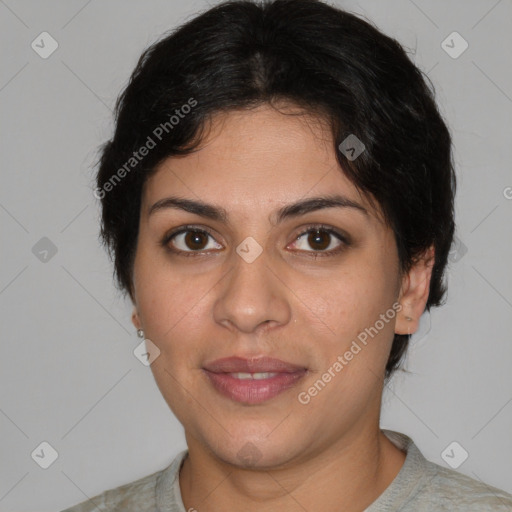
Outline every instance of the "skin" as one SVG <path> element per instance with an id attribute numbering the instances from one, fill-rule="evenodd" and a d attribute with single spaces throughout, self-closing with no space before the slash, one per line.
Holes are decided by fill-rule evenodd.
<path id="1" fill-rule="evenodd" d="M 376 500 L 400 471 L 406 456 L 379 431 L 379 419 L 385 367 L 395 333 L 414 333 L 427 299 L 434 251 L 428 251 L 406 275 L 400 275 L 394 233 L 341 171 L 335 158 L 331 135 L 320 119 L 307 115 L 285 115 L 266 105 L 254 109 L 216 114 L 200 149 L 191 155 L 166 159 L 145 185 L 142 196 L 139 235 L 133 273 L 134 325 L 162 351 L 151 366 L 157 385 L 172 411 L 184 426 L 189 453 L 180 471 L 180 487 L 185 508 L 206 512 L 231 509 L 233 502 L 243 511 L 278 510 L 360 511 Z M 265 355 L 306 367 L 309 371 L 298 385 L 261 404 L 251 405 L 233 401 L 216 392 L 202 370 L 204 363 L 228 356 L 254 357 Z M 307 391 L 366 328 L 371 326 L 397 301 L 403 308 L 306 406 L 298 401 L 298 392 Z M 340 193 L 366 209 L 329 207 L 276 222 L 275 211 L 298 200 Z M 175 208 L 164 208 L 148 214 L 153 203 L 170 196 L 199 200 L 226 209 L 227 223 Z M 171 229 L 190 224 L 212 232 L 194 244 L 179 235 L 163 247 L 161 241 Z M 321 243 L 309 242 L 307 230 L 320 223 L 349 234 L 349 246 L 322 231 Z M 240 257 L 235 248 L 249 236 L 255 239 L 263 251 L 251 264 Z M 244 462 L 237 453 L 249 443 L 257 456 L 254 462 Z M 172 248 L 194 254 L 190 257 L 168 251 Z M 327 255 L 341 246 L 340 253 Z"/>

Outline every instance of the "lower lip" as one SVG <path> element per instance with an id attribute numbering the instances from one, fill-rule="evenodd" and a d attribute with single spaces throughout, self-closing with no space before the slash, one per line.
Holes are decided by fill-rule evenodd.
<path id="1" fill-rule="evenodd" d="M 280 373 L 273 377 L 266 379 L 238 379 L 227 373 L 215 373 L 204 370 L 214 388 L 221 394 L 235 401 L 248 404 L 258 404 L 266 401 L 293 387 L 306 374 L 306 370 L 290 373 Z"/>

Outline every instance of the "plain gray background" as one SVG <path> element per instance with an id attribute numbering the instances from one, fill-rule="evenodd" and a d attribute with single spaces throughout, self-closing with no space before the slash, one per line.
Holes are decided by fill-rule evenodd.
<path id="1" fill-rule="evenodd" d="M 0 273 L 1 342 L 0 431 L 0 511 L 55 511 L 164 468 L 185 445 L 183 431 L 159 393 L 149 368 L 141 364 L 132 354 L 139 341 L 130 320 L 131 304 L 123 301 L 113 286 L 110 263 L 98 242 L 98 204 L 91 191 L 97 146 L 112 135 L 111 109 L 144 48 L 209 4 L 204 1 L 38 1 L 0 0 L 2 58 L 0 86 L 2 178 L 0 193 L 0 216 L 2 255 Z M 512 0 L 434 1 L 340 1 L 336 4 L 364 15 L 411 50 L 411 59 L 430 76 L 436 88 L 438 103 L 452 130 L 459 187 L 457 201 L 458 243 L 450 257 L 448 304 L 423 318 L 420 332 L 413 338 L 407 363 L 410 373 L 397 375 L 385 393 L 382 426 L 410 434 L 428 459 L 447 467 L 441 455 L 454 440 L 470 455 L 457 470 L 512 493 L 512 341 L 512 239 L 511 235 L 512 185 L 511 160 L 512 78 L 510 65 Z M 58 42 L 58 49 L 45 60 L 30 46 L 45 30 Z M 46 470 L 41 468 L 34 453 L 51 453 L 43 442 L 49 443 L 59 456 Z M 464 44 L 455 31 L 469 44 L 465 52 L 453 59 Z M 442 46 L 444 40 L 452 52 L 451 57 Z"/>

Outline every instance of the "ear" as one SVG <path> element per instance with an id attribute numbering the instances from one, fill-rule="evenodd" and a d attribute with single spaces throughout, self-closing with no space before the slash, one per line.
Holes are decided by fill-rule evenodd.
<path id="1" fill-rule="evenodd" d="M 395 334 L 412 334 L 418 330 L 420 318 L 424 311 L 429 294 L 432 271 L 435 259 L 434 247 L 430 246 L 413 265 L 407 274 L 403 276 L 399 299 L 402 309 L 398 314 L 395 326 Z"/>
<path id="2" fill-rule="evenodd" d="M 137 330 L 141 329 L 141 324 L 140 320 L 136 306 L 135 305 L 131 318 L 132 322 L 136 329 Z"/>

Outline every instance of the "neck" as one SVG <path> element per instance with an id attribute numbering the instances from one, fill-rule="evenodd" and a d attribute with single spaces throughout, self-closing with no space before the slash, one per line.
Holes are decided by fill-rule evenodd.
<path id="1" fill-rule="evenodd" d="M 395 447 L 380 430 L 378 425 L 346 436 L 325 450 L 308 459 L 282 469 L 268 470 L 241 469 L 211 456 L 195 441 L 189 442 L 189 454 L 183 464 L 179 479 L 183 502 L 186 510 L 198 510 L 206 512 L 230 509 L 235 502 L 238 508 L 251 512 L 279 509 L 283 512 L 295 512 L 309 510 L 360 512 L 374 502 L 391 483 L 401 469 L 406 455 Z"/>

